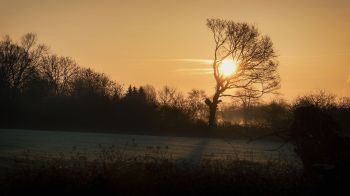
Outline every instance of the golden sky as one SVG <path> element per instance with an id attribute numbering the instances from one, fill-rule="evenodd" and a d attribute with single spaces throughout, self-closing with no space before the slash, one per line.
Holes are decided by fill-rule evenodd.
<path id="1" fill-rule="evenodd" d="M 246 22 L 256 25 L 261 32 L 271 37 L 279 57 L 280 66 L 279 70 L 282 80 L 282 86 L 281 91 L 287 99 L 291 99 L 298 95 L 317 89 L 322 89 L 330 91 L 342 96 L 350 96 L 350 0 L 296 0 L 292 1 L 274 0 L 197 0 L 117 0 L 113 1 L 101 0 L 0 0 L 0 36 L 8 34 L 15 39 L 28 32 L 36 32 L 40 41 L 48 45 L 55 54 L 73 57 L 79 64 L 107 74 L 113 79 L 127 85 L 141 85 L 150 84 L 158 88 L 164 85 L 174 86 L 185 92 L 193 88 L 204 89 L 209 93 L 213 92 L 214 82 L 213 76 L 202 70 L 211 67 L 202 61 L 212 58 L 214 46 L 211 33 L 206 26 L 206 18 L 219 18 L 233 20 L 239 22 Z"/>

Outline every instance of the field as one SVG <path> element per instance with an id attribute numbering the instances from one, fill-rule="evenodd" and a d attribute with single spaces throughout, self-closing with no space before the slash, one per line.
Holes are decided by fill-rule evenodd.
<path id="1" fill-rule="evenodd" d="M 293 151 L 293 147 L 290 143 L 280 147 L 283 141 L 275 140 L 259 140 L 250 142 L 243 140 L 203 138 L 187 137 L 151 136 L 102 133 L 69 132 L 57 131 L 49 131 L 6 129 L 0 130 L 0 157 L 3 161 L 7 162 L 15 157 L 20 157 L 26 154 L 38 157 L 47 157 L 62 154 L 70 154 L 75 152 L 79 152 L 83 156 L 90 158 L 94 157 L 100 153 L 101 148 L 112 148 L 129 156 L 150 155 L 159 155 L 174 159 L 185 159 L 193 162 L 197 162 L 203 159 L 225 159 L 231 157 L 242 160 L 253 161 L 266 161 L 272 159 L 286 159 L 292 161 L 298 161 Z"/>
<path id="2" fill-rule="evenodd" d="M 293 146 L 289 144 L 280 147 L 283 141 L 273 140 L 262 140 L 250 142 L 243 140 L 231 140 L 207 138 L 155 136 L 73 132 L 25 130 L 4 130 L 0 130 L 0 169 L 1 175 L 0 182 L 3 186 L 0 190 L 0 194 L 5 195 L 21 194 L 25 193 L 59 195 L 76 193 L 91 194 L 141 194 L 179 194 L 185 192 L 192 194 L 243 193 L 253 193 L 286 194 L 293 195 L 294 190 L 304 192 L 304 182 L 301 178 L 300 164 L 293 151 Z"/>

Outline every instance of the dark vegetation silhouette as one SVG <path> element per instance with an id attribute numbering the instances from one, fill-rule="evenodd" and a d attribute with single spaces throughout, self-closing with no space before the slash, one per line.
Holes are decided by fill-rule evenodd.
<path id="1" fill-rule="evenodd" d="M 120 129 L 133 130 L 159 130 L 164 128 L 171 129 L 177 129 L 203 127 L 205 113 L 203 100 L 205 96 L 204 91 L 196 90 L 190 91 L 187 98 L 174 88 L 165 87 L 158 92 L 150 85 L 138 87 L 130 86 L 125 90 L 123 86 L 113 81 L 105 74 L 96 72 L 91 69 L 80 67 L 72 58 L 58 56 L 50 53 L 46 46 L 38 44 L 36 34 L 30 33 L 22 37 L 20 42 L 14 42 L 8 35 L 0 42 L 0 78 L 1 120 L 1 127 L 43 129 L 84 130 L 116 130 Z"/>
<path id="2" fill-rule="evenodd" d="M 350 98 L 341 98 L 336 103 L 336 96 L 320 90 L 318 93 L 302 96 L 298 98 L 293 108 L 292 108 L 294 119 L 289 131 L 290 140 L 294 143 L 296 153 L 300 158 L 303 164 L 304 174 L 308 177 L 318 177 L 327 186 L 333 186 L 348 185 L 350 172 L 350 140 L 349 136 L 350 122 Z"/>
<path id="3" fill-rule="evenodd" d="M 112 80 L 105 74 L 96 72 L 91 69 L 79 66 L 72 58 L 52 54 L 46 46 L 38 43 L 37 36 L 33 33 L 28 33 L 21 38 L 19 42 L 13 41 L 9 36 L 5 36 L 0 43 L 0 85 L 1 113 L 0 124 L 1 128 L 16 128 L 70 130 L 99 131 L 122 131 L 126 132 L 155 133 L 199 134 L 204 134 L 207 127 L 208 109 L 205 104 L 207 96 L 203 90 L 194 89 L 185 96 L 175 88 L 166 86 L 158 91 L 154 87 L 147 85 L 138 87 L 130 86 L 126 89 L 121 85 Z M 220 126 L 224 128 L 228 126 Z"/>
<path id="4" fill-rule="evenodd" d="M 322 91 L 300 97 L 292 105 L 281 99 L 264 102 L 257 96 L 256 92 L 249 88 L 244 88 L 233 95 L 231 105 L 223 105 L 219 109 L 219 113 L 215 115 L 218 119 L 218 126 L 215 132 L 206 132 L 210 110 L 206 105 L 208 97 L 204 91 L 195 89 L 189 92 L 186 96 L 173 87 L 166 86 L 157 91 L 154 87 L 147 85 L 138 87 L 130 86 L 126 88 L 112 80 L 106 75 L 78 65 L 72 58 L 59 56 L 51 53 L 46 46 L 38 43 L 36 35 L 32 33 L 28 33 L 21 38 L 19 42 L 12 41 L 9 36 L 5 36 L 0 43 L 0 105 L 1 109 L 0 128 L 16 128 L 68 130 L 131 132 L 153 134 L 165 134 L 172 133 L 180 135 L 195 134 L 205 135 L 228 136 L 246 135 L 252 137 L 279 130 L 287 130 L 293 121 L 293 109 L 301 105 L 312 104 L 325 110 L 336 119 L 336 123 L 344 130 L 349 130 L 348 120 L 350 101 L 345 97 L 337 100 L 335 96 Z M 218 25 L 222 23 L 226 29 L 231 25 L 237 25 L 256 36 L 256 29 L 242 24 L 231 23 L 224 21 L 210 20 L 211 25 Z M 274 75 L 273 86 L 260 92 L 268 92 L 278 86 L 277 75 Z M 269 46 L 271 54 L 267 58 L 274 56 L 270 43 Z M 275 68 L 276 64 L 266 67 L 269 69 Z M 231 80 L 222 82 L 226 84 L 231 84 Z M 273 70 L 271 74 L 275 74 L 275 70 Z M 232 52 L 226 53 L 232 55 Z"/>

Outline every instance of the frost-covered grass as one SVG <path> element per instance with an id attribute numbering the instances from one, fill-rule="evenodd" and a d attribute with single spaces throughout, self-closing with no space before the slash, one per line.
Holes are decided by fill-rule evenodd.
<path id="1" fill-rule="evenodd" d="M 60 153 L 54 156 L 41 157 L 27 151 L 13 160 L 13 166 L 1 176 L 1 190 L 3 194 L 18 194 L 25 193 L 54 194 L 61 195 L 70 193 L 97 194 L 115 193 L 122 194 L 178 194 L 182 193 L 203 194 L 233 193 L 252 194 L 262 193 L 271 194 L 290 194 L 303 189 L 302 169 L 299 165 L 284 159 L 273 159 L 262 162 L 255 162 L 243 160 L 236 157 L 227 157 L 223 159 L 202 159 L 195 162 L 184 159 L 175 158 L 163 149 L 155 148 L 144 154 L 135 156 L 127 153 L 123 149 L 101 145 L 95 157 L 86 157 L 74 148 L 69 154 Z"/>
<path id="2" fill-rule="evenodd" d="M 62 152 L 66 154 L 72 150 L 72 146 L 77 151 L 87 157 L 92 157 L 99 152 L 99 145 L 106 146 L 113 146 L 117 149 L 121 150 L 125 153 L 136 156 L 141 155 L 148 154 L 152 151 L 160 151 L 165 152 L 178 159 L 186 159 L 196 161 L 203 159 L 225 159 L 233 156 L 237 158 L 251 161 L 281 158 L 296 160 L 292 145 L 286 145 L 281 148 L 277 149 L 283 141 L 273 140 L 261 140 L 250 142 L 240 139 L 220 139 L 210 138 L 188 137 L 154 136 L 99 133 L 68 132 L 54 131 L 18 130 L 0 130 L 0 158 L 5 156 L 9 157 L 18 156 L 25 150 L 29 151 L 33 154 L 40 156 L 44 156 L 56 155 Z"/>
<path id="3" fill-rule="evenodd" d="M 1 186 L 0 195 L 26 194 L 31 193 L 49 195 L 84 194 L 156 194 L 214 194 L 227 193 L 244 194 L 293 195 L 307 192 L 308 188 L 307 180 L 303 177 L 301 164 L 291 152 L 290 145 L 274 151 L 272 150 L 281 144 L 268 141 L 263 141 L 250 143 L 240 140 L 230 140 L 199 138 L 171 137 L 110 134 L 51 132 L 34 131 L 28 132 L 20 130 L 16 132 L 3 132 L 1 140 L 0 180 Z"/>

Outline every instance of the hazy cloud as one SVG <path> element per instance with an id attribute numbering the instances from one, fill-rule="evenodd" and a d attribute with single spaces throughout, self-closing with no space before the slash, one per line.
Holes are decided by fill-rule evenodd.
<path id="1" fill-rule="evenodd" d="M 213 72 L 212 68 L 182 68 L 173 70 L 175 72 L 185 72 L 196 75 L 210 74 L 214 73 Z"/>
<path id="2" fill-rule="evenodd" d="M 166 59 L 169 61 L 173 61 L 184 62 L 193 63 L 197 63 L 205 65 L 209 65 L 212 64 L 213 60 L 209 59 Z"/>
<path id="3" fill-rule="evenodd" d="M 212 64 L 213 60 L 207 59 L 168 59 L 168 61 L 171 61 L 189 63 L 199 65 L 205 65 L 205 67 L 200 67 L 202 68 L 194 67 L 196 68 L 191 67 L 179 68 L 172 71 L 174 72 L 181 72 L 188 73 L 192 75 L 199 75 L 212 74 L 213 72 L 212 68 L 207 66 Z"/>

